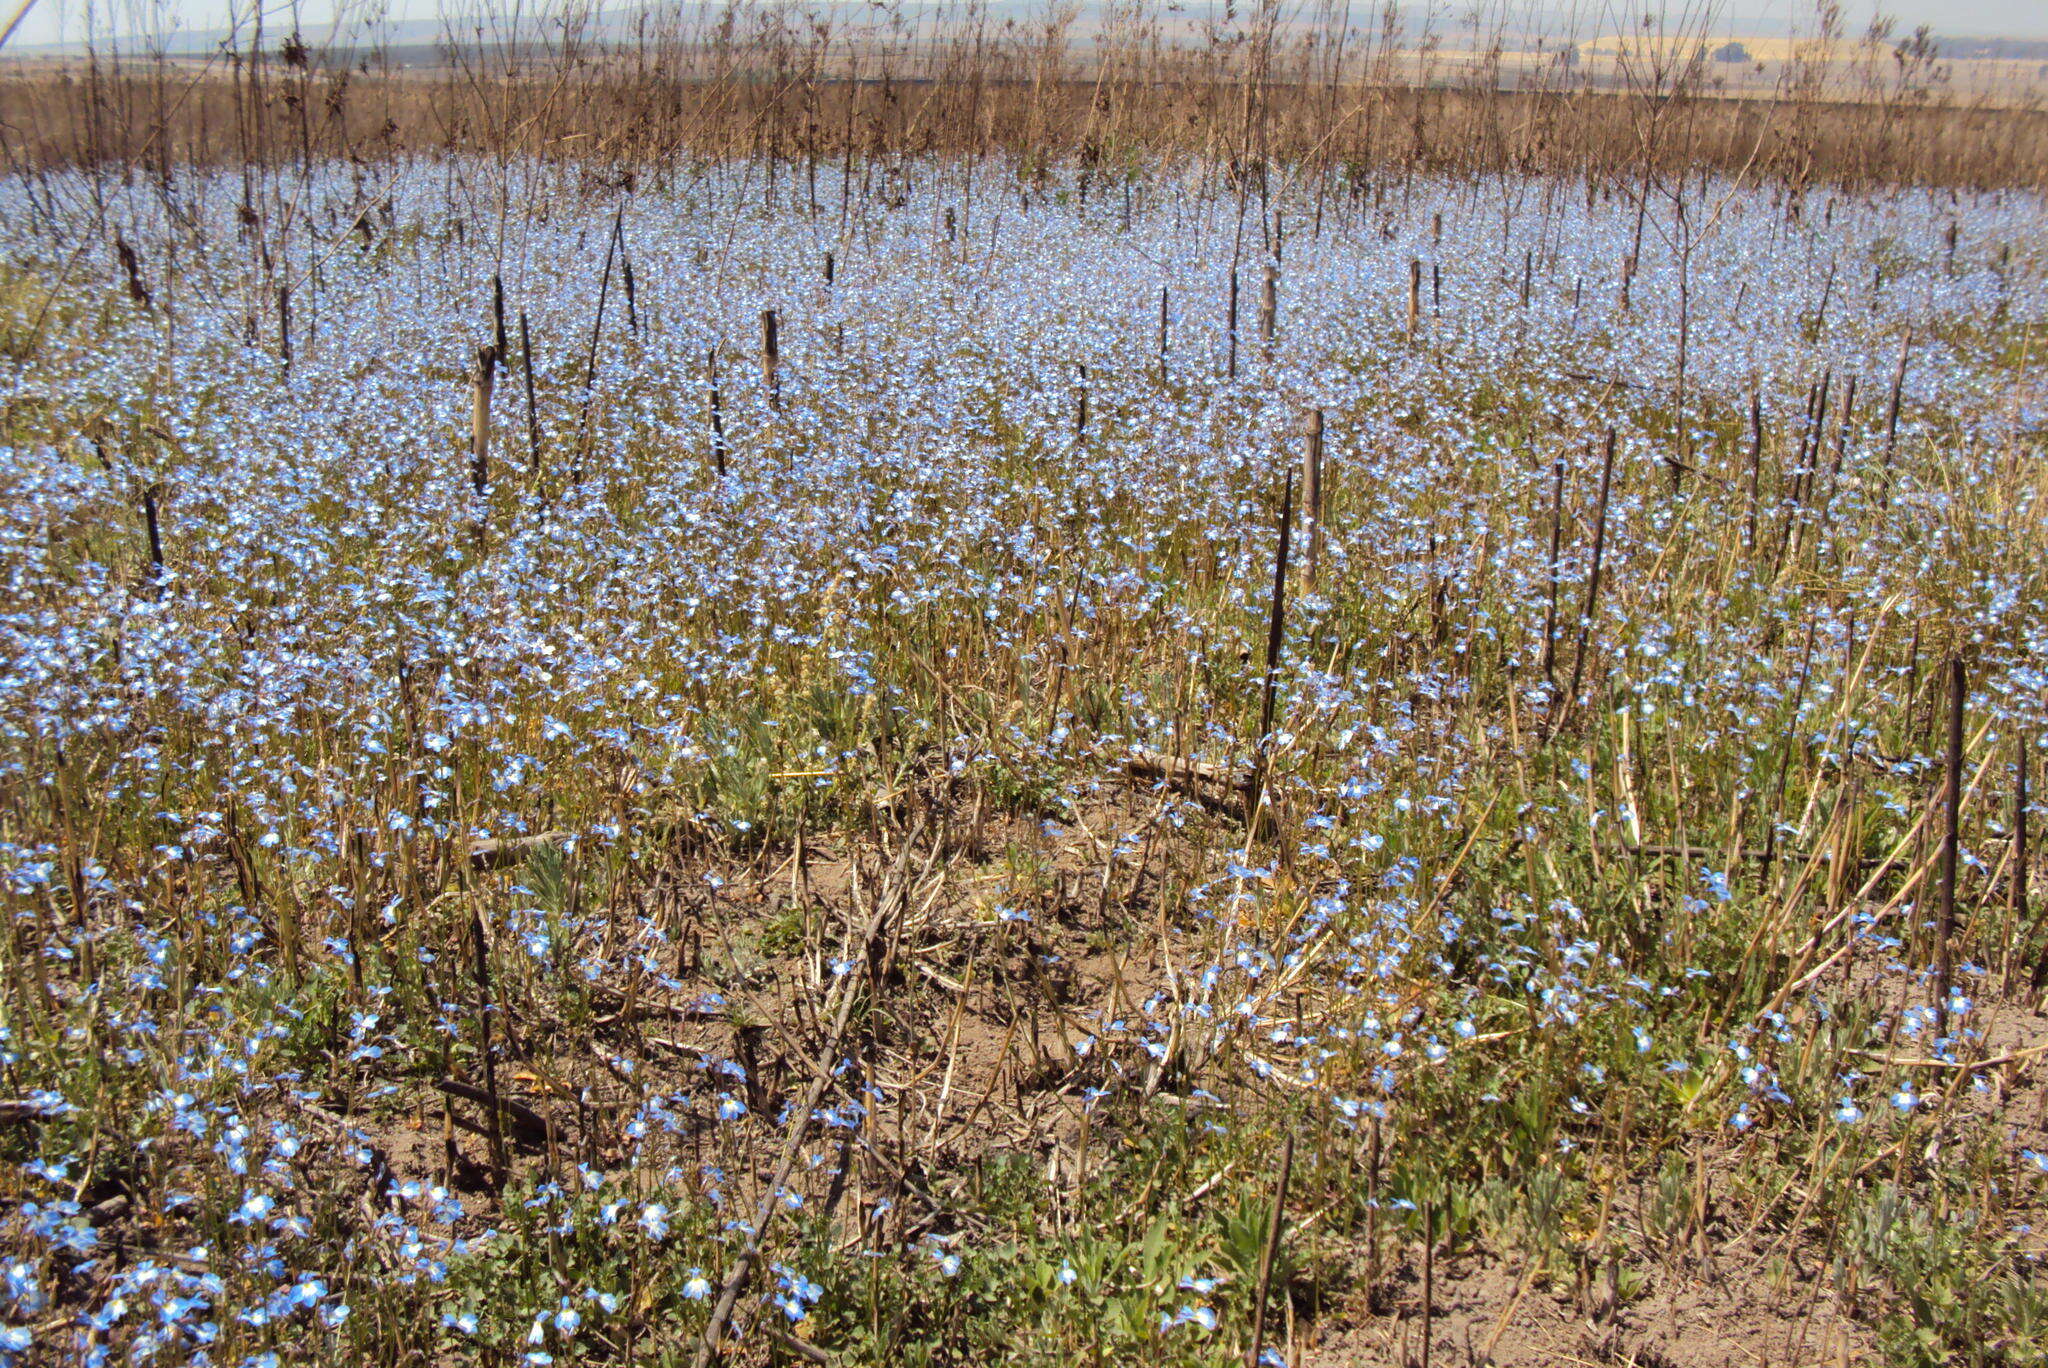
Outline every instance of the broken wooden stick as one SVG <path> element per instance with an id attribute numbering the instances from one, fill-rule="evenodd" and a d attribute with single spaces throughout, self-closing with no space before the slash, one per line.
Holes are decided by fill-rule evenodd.
<path id="1" fill-rule="evenodd" d="M 473 842 L 469 848 L 468 857 L 472 869 L 479 871 L 494 871 L 523 864 L 535 851 L 547 848 L 564 849 L 572 838 L 572 834 L 564 831 L 548 831 L 519 837 L 494 838 Z"/>
<path id="2" fill-rule="evenodd" d="M 494 1101 L 503 1118 L 510 1121 L 517 1137 L 536 1146 L 564 1142 L 565 1138 L 560 1128 L 531 1107 L 500 1095 Z M 433 1085 L 441 1092 L 475 1103 L 488 1109 L 494 1105 L 491 1092 L 453 1079 L 440 1079 Z"/>

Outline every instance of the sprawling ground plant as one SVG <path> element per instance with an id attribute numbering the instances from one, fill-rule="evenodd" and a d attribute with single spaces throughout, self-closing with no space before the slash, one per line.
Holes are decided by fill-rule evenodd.
<path id="1" fill-rule="evenodd" d="M 1620 194 L 1557 179 L 1286 186 L 1206 168 L 1121 175 L 850 157 L 835 195 L 757 160 L 606 181 L 593 167 L 450 160 L 317 167 L 252 194 L 240 173 L 183 172 L 154 187 L 81 172 L 0 182 L 6 389 L 0 431 L 0 864 L 7 903 L 0 1360 L 97 1363 L 817 1361 L 1171 1363 L 1430 1359 L 2041 1362 L 2045 931 L 2026 887 L 2028 743 L 2044 733 L 2047 213 L 2038 197 L 1781 195 L 1708 177 Z"/>

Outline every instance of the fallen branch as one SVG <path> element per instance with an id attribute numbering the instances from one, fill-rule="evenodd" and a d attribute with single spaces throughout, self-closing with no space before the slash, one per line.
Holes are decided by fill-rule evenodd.
<path id="1" fill-rule="evenodd" d="M 561 1128 L 533 1109 L 501 1095 L 495 1101 L 502 1115 L 511 1121 L 521 1138 L 533 1144 L 543 1146 L 549 1143 L 560 1143 L 564 1138 Z M 490 1108 L 494 1102 L 491 1094 L 485 1090 L 453 1079 L 441 1079 L 434 1084 L 439 1091 Z"/>
<path id="2" fill-rule="evenodd" d="M 1251 772 L 1136 748 L 1120 756 L 1119 762 L 1126 777 L 1134 781 L 1158 784 L 1193 798 L 1204 806 L 1227 815 L 1242 815 L 1254 786 Z"/>
<path id="3" fill-rule="evenodd" d="M 836 1356 L 818 1346 L 771 1328 L 766 1331 L 767 1336 L 779 1346 L 812 1363 L 829 1366 L 837 1362 Z"/>
<path id="4" fill-rule="evenodd" d="M 480 840 L 471 844 L 468 855 L 471 867 L 479 871 L 493 871 L 523 864 L 533 853 L 543 849 L 564 849 L 572 838 L 570 832 L 550 831 L 526 836 Z"/>
<path id="5" fill-rule="evenodd" d="M 1875 1060 L 1892 1067 L 1905 1068 L 1943 1068 L 1967 1072 L 1998 1067 L 2030 1058 L 2048 1052 L 2048 1043 L 1974 1061 L 1956 1061 L 1925 1057 L 1893 1057 L 1874 1051 L 1855 1049 L 1848 1053 Z"/>
<path id="6" fill-rule="evenodd" d="M 1203 782 L 1240 790 L 1248 789 L 1253 781 L 1249 772 L 1139 748 L 1122 757 L 1125 770 L 1135 777 L 1179 783 Z"/>
<path id="7" fill-rule="evenodd" d="M 56 1115 L 55 1111 L 43 1103 L 26 1100 L 10 1099 L 0 1101 L 0 1125 L 19 1125 Z"/>

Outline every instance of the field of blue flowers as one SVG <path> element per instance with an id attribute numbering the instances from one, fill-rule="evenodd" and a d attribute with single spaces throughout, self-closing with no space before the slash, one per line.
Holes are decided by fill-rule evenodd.
<path id="1" fill-rule="evenodd" d="M 0 1011 L 0 1363 L 93 1364 L 1244 1363 L 2046 1363 L 2048 889 L 2029 887 L 2028 780 L 2048 737 L 2048 207 L 2037 195 L 1803 194 L 1695 176 L 1635 198 L 1573 181 L 1494 178 L 1255 186 L 1199 162 L 1092 179 L 983 161 L 854 166 L 826 197 L 755 161 L 609 180 L 592 167 L 427 158 L 311 168 L 250 190 L 238 171 L 0 179 L 0 865 L 9 920 Z"/>

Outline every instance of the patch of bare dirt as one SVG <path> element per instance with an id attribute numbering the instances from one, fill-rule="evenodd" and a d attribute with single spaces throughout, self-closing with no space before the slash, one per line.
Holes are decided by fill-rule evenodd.
<path id="1" fill-rule="evenodd" d="M 1754 1262 L 1730 1251 L 1714 1260 L 1711 1270 L 1649 1272 L 1650 1284 L 1618 1305 L 1614 1284 L 1597 1272 L 1579 1286 L 1553 1286 L 1514 1264 L 1477 1257 L 1448 1261 L 1434 1269 L 1427 1362 L 1447 1368 L 1517 1368 L 1574 1364 L 1608 1368 L 1739 1368 L 1743 1365 L 1773 1365 L 1777 1368 L 1827 1368 L 1869 1361 L 1868 1329 L 1851 1321 L 1813 1284 L 1775 1287 Z M 1378 1315 L 1365 1305 L 1336 1311 L 1303 1335 L 1293 1362 L 1299 1368 L 1406 1368 L 1424 1363 L 1421 1271 L 1413 1262 L 1403 1265 L 1383 1288 Z"/>

